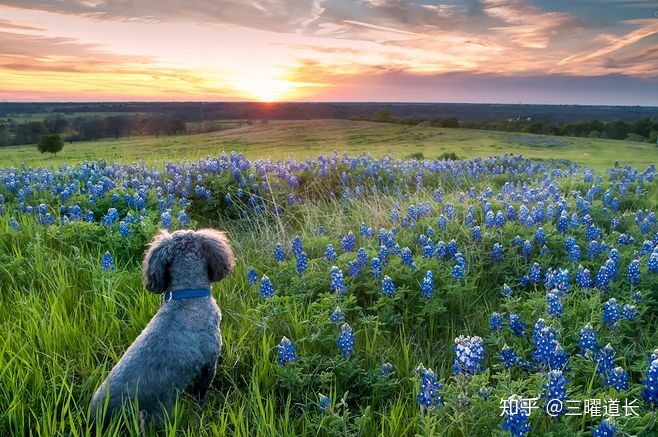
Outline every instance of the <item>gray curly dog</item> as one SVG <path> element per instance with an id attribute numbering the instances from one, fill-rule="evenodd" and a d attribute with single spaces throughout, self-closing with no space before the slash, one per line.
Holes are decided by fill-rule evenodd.
<path id="1" fill-rule="evenodd" d="M 143 426 L 146 422 L 160 428 L 164 422 L 165 415 L 170 413 L 178 393 L 190 388 L 199 401 L 203 401 L 214 377 L 222 343 L 219 327 L 221 316 L 220 310 L 210 290 L 210 284 L 223 278 L 232 272 L 235 262 L 234 255 L 224 233 L 209 228 L 197 231 L 181 230 L 172 233 L 162 230 L 152 241 L 143 261 L 143 280 L 146 289 L 154 293 L 164 293 L 161 306 L 145 328 L 113 368 L 107 378 L 96 391 L 91 402 L 92 420 L 97 420 L 106 408 L 103 424 L 107 423 L 127 406 L 127 401 L 137 401 Z"/>

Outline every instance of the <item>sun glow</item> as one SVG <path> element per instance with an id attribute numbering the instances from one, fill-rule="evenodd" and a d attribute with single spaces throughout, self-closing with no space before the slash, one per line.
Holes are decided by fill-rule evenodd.
<path id="1" fill-rule="evenodd" d="M 248 97 L 263 102 L 272 102 L 281 100 L 285 98 L 290 98 L 294 92 L 295 84 L 291 82 L 273 77 L 268 75 L 250 75 L 236 80 L 234 86 L 239 92 L 243 93 Z"/>

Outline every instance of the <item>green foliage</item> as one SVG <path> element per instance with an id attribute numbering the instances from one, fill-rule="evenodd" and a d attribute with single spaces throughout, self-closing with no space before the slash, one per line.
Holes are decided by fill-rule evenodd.
<path id="1" fill-rule="evenodd" d="M 392 116 L 392 112 L 388 109 L 380 109 L 376 111 L 375 111 L 372 118 L 372 121 L 381 122 L 388 122 L 392 121 L 393 117 Z"/>
<path id="2" fill-rule="evenodd" d="M 43 135 L 37 145 L 37 149 L 42 153 L 46 153 L 47 152 L 55 154 L 55 155 L 62 150 L 64 146 L 64 142 L 59 134 Z"/>

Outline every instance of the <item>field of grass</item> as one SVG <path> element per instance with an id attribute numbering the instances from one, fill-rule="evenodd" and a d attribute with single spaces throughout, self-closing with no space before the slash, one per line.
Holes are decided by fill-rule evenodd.
<path id="1" fill-rule="evenodd" d="M 41 155 L 32 147 L 0 149 L 0 435 L 92 436 L 88 406 L 93 392 L 159 307 L 161 299 L 142 288 L 140 263 L 146 246 L 158 229 L 214 227 L 226 230 L 238 261 L 233 274 L 212 287 L 222 313 L 223 347 L 215 379 L 203 406 L 183 393 L 162 435 L 175 436 L 374 436 L 464 436 L 507 435 L 527 422 L 533 436 L 585 436 L 601 426 L 617 426 L 620 435 L 657 435 L 658 394 L 658 175 L 654 148 L 647 144 L 342 121 L 312 121 L 257 124 L 210 134 L 73 144 L 56 157 Z M 604 406 L 618 399 L 621 413 L 602 425 L 603 414 L 583 414 L 584 403 L 597 398 Z M 511 395 L 538 399 L 529 419 L 500 407 Z M 103 435 L 140 435 L 139 424 L 128 414 L 114 420 Z M 581 415 L 544 412 L 548 399 L 578 402 Z M 472 161 L 423 161 L 398 159 L 419 151 L 430 160 L 447 151 Z M 293 343 L 298 360 L 280 363 L 283 336 Z M 256 161 L 268 158 L 297 158 L 286 162 Z M 274 287 L 274 296 L 267 295 L 265 276 Z M 629 402 L 638 406 L 631 415 L 623 407 Z"/>
<path id="2" fill-rule="evenodd" d="M 23 162 L 27 165 L 55 165 L 100 159 L 124 162 L 143 160 L 150 163 L 172 160 L 195 160 L 219 154 L 223 150 L 234 150 L 254 159 L 265 157 L 302 159 L 332 152 L 336 150 L 352 154 L 370 153 L 374 156 L 390 155 L 401 157 L 420 152 L 427 159 L 434 159 L 441 154 L 453 152 L 461 158 L 487 157 L 511 152 L 536 159 L 566 159 L 601 170 L 613 164 L 615 160 L 635 166 L 655 161 L 658 154 L 656 147 L 648 143 L 550 136 L 465 129 L 450 129 L 343 120 L 312 120 L 308 121 L 270 121 L 212 133 L 169 137 L 148 137 L 67 144 L 62 152 L 55 157 L 39 154 L 34 146 L 21 146 L 0 149 L 0 166 L 16 166 Z"/>

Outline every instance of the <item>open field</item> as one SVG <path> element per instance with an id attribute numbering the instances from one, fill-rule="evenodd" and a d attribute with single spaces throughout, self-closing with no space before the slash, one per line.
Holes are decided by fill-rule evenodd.
<path id="1" fill-rule="evenodd" d="M 582 413 L 590 399 L 621 407 L 615 422 L 623 434 L 649 436 L 658 434 L 658 175 L 654 148 L 646 144 L 326 120 L 309 122 L 272 122 L 202 135 L 135 139 L 69 145 L 56 157 L 41 155 L 32 147 L 0 149 L 0 435 L 85 436 L 102 433 L 90 423 L 89 403 L 94 391 L 158 309 L 162 298 L 144 289 L 140 272 L 144 249 L 159 229 L 218 228 L 226 231 L 238 261 L 233 273 L 211 288 L 223 315 L 221 325 L 223 344 L 216 375 L 204 405 L 182 394 L 161 436 L 503 436 L 528 426 L 533 435 L 586 437 L 602 424 L 602 416 Z M 139 422 L 129 412 L 113 420 L 102 436 L 141 435 Z M 500 406 L 513 395 L 537 401 L 529 418 Z M 422 161 L 398 159 L 419 151 L 428 159 L 450 151 L 471 161 Z M 580 415 L 566 415 L 567 401 L 578 403 Z M 298 159 L 277 163 L 257 160 L 269 157 Z M 549 399 L 563 406 L 560 410 L 548 409 Z M 637 405 L 630 415 L 623 407 Z M 107 161 L 79 165 L 84 160 Z"/>
<path id="2" fill-rule="evenodd" d="M 433 159 L 444 153 L 454 152 L 461 158 L 485 157 L 503 154 L 508 151 L 539 159 L 567 159 L 601 170 L 613 164 L 615 160 L 632 165 L 643 165 L 657 160 L 658 148 L 648 143 L 550 136 L 464 129 L 451 129 L 343 120 L 313 120 L 309 121 L 273 121 L 266 123 L 257 122 L 251 125 L 211 133 L 168 137 L 148 137 L 67 144 L 62 152 L 55 157 L 39 154 L 34 146 L 7 147 L 0 150 L 0 166 L 18 165 L 23 162 L 27 165 L 55 165 L 100 159 L 124 162 L 143 160 L 147 162 L 163 162 L 169 160 L 195 160 L 217 155 L 225 150 L 235 150 L 252 159 L 267 157 L 278 159 L 292 158 L 301 159 L 329 153 L 338 150 L 352 154 L 371 153 L 374 157 L 389 154 L 400 157 L 419 152 L 427 159 Z"/>

